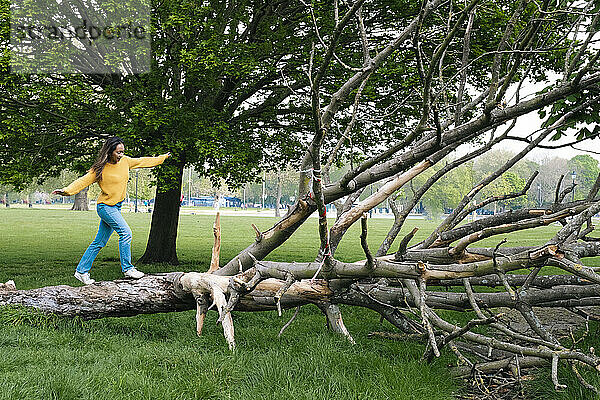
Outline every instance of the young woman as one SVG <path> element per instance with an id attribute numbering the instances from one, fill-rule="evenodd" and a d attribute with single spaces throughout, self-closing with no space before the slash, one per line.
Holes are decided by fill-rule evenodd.
<path id="1" fill-rule="evenodd" d="M 68 196 L 74 195 L 95 182 L 100 186 L 101 193 L 97 200 L 97 212 L 101 219 L 98 232 L 94 240 L 89 246 L 83 255 L 73 276 L 86 285 L 94 283 L 89 274 L 93 262 L 99 252 L 106 244 L 114 229 L 119 236 L 119 247 L 121 267 L 125 276 L 135 279 L 143 277 L 144 273 L 137 270 L 131 263 L 131 246 L 132 234 L 131 230 L 121 214 L 121 206 L 126 193 L 130 169 L 158 166 L 171 155 L 169 153 L 156 157 L 131 158 L 124 155 L 124 145 L 123 140 L 117 137 L 110 137 L 103 145 L 94 164 L 86 175 L 78 179 L 65 188 L 54 190 L 53 194 Z"/>

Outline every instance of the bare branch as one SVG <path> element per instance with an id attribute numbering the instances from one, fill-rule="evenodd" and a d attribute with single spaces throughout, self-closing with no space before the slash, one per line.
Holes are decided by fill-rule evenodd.
<path id="1" fill-rule="evenodd" d="M 374 268 L 374 260 L 372 255 L 369 249 L 367 241 L 367 223 L 368 219 L 366 214 L 364 214 L 361 219 L 361 237 L 360 235 L 361 244 L 367 260 L 367 268 L 372 269 Z"/>
<path id="2" fill-rule="evenodd" d="M 398 261 L 401 261 L 406 253 L 407 249 L 407 247 L 411 239 L 412 239 L 419 229 L 420 228 L 416 227 L 402 239 L 399 245 L 398 251 L 394 254 L 394 259 Z"/>
<path id="3" fill-rule="evenodd" d="M 495 106 L 500 70 L 502 58 L 500 52 L 504 51 L 508 40 L 515 28 L 515 26 L 526 2 L 524 0 L 520 0 L 516 9 L 506 25 L 504 33 L 501 39 L 495 56 L 493 61 L 492 70 L 492 75 L 487 103 L 487 108 L 490 109 Z"/>
<path id="4" fill-rule="evenodd" d="M 565 75 L 565 79 L 568 79 L 581 59 L 581 57 L 587 49 L 590 43 L 590 42 L 597 32 L 595 28 L 598 24 L 600 17 L 600 12 L 597 12 L 594 17 L 590 25 L 590 31 L 587 36 L 585 41 L 580 47 L 578 51 L 573 58 L 569 63 Z M 587 6 L 591 6 L 591 2 L 590 4 Z M 586 71 L 586 68 L 582 69 Z"/>
<path id="5" fill-rule="evenodd" d="M 469 245 L 486 238 L 500 234 L 503 234 L 547 225 L 583 211 L 589 207 L 587 205 L 566 209 L 552 214 L 524 220 L 511 224 L 507 224 L 494 227 L 486 228 L 479 232 L 474 233 L 460 240 L 455 247 L 450 250 L 450 254 L 455 255 L 461 254 Z"/>
<path id="6" fill-rule="evenodd" d="M 460 82 L 459 87 L 457 91 L 457 102 L 454 120 L 455 125 L 459 125 L 462 117 L 462 113 L 464 90 L 466 82 L 467 75 L 466 66 L 468 62 L 470 51 L 470 42 L 471 34 L 475 12 L 475 7 L 469 14 L 469 18 L 467 24 L 463 44 L 463 49 L 461 65 Z"/>

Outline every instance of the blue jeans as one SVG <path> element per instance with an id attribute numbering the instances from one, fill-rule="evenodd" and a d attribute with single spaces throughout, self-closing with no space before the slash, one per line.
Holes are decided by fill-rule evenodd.
<path id="1" fill-rule="evenodd" d="M 83 255 L 76 269 L 80 273 L 87 273 L 91 269 L 92 264 L 99 252 L 107 243 L 113 231 L 116 231 L 119 236 L 119 247 L 121 266 L 123 272 L 124 272 L 134 267 L 131 262 L 131 247 L 132 233 L 130 228 L 121 214 L 121 209 L 122 201 L 113 206 L 101 203 L 97 203 L 97 212 L 101 220 L 99 226 L 98 232 L 94 240 L 89 246 Z"/>

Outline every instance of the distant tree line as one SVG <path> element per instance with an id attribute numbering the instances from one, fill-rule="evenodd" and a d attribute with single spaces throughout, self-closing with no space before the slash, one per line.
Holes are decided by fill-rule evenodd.
<path id="1" fill-rule="evenodd" d="M 536 170 L 539 174 L 524 196 L 503 200 L 482 208 L 484 213 L 495 213 L 508 210 L 551 204 L 554 200 L 557 186 L 562 175 L 561 188 L 576 183 L 575 192 L 568 195 L 577 200 L 581 200 L 588 193 L 600 171 L 599 161 L 589 155 L 578 155 L 568 159 L 556 156 L 536 161 L 529 159 L 523 159 L 505 173 L 497 180 L 485 188 L 475 197 L 475 201 L 481 201 L 486 198 L 521 191 Z M 262 196 L 266 207 L 274 207 L 278 202 L 283 206 L 294 203 L 297 186 L 298 171 L 291 168 L 278 171 L 263 172 L 256 181 L 232 188 L 222 181 L 216 183 L 207 178 L 201 176 L 191 167 L 184 171 L 182 191 L 185 197 L 225 195 L 238 197 L 248 205 L 262 204 Z M 452 210 L 471 189 L 475 183 L 498 168 L 515 153 L 504 150 L 495 150 L 484 155 L 474 161 L 465 163 L 444 176 L 422 198 L 418 206 L 433 217 Z M 67 170 L 56 177 L 49 178 L 42 182 L 34 181 L 23 190 L 17 191 L 6 185 L 0 186 L 0 195 L 8 197 L 9 201 L 17 201 L 34 202 L 34 193 L 50 193 L 54 188 L 65 186 L 77 177 L 77 173 Z M 155 183 L 149 170 L 140 170 L 131 174 L 128 186 L 128 198 L 135 199 L 136 177 L 138 199 L 152 199 L 155 195 Z M 395 199 L 402 205 L 408 204 L 413 196 L 414 188 L 419 187 L 445 164 L 442 162 L 414 179 L 414 183 L 396 192 Z M 89 196 L 93 200 L 99 193 L 99 188 L 94 184 L 90 189 Z M 341 175 L 347 171 L 347 166 L 332 171 L 332 176 Z M 372 189 L 365 191 L 359 199 L 366 198 Z M 372 190 L 377 190 L 382 184 L 377 184 Z M 454 156 L 449 156 L 446 162 L 450 162 Z M 385 203 L 380 207 L 388 207 Z"/>
<path id="2" fill-rule="evenodd" d="M 480 191 L 473 201 L 479 202 L 487 198 L 521 191 L 535 172 L 540 172 L 524 196 L 499 201 L 482 208 L 483 212 L 495 212 L 550 204 L 554 201 L 557 187 L 562 174 L 561 190 L 573 183 L 573 173 L 575 173 L 574 183 L 576 184 L 574 193 L 569 194 L 569 198 L 580 200 L 584 198 L 591 188 L 600 171 L 598 160 L 588 155 L 578 155 L 570 159 L 555 156 L 537 161 L 522 159 L 495 181 Z M 488 153 L 471 162 L 464 163 L 440 179 L 421 199 L 426 212 L 434 215 L 453 209 L 464 196 L 470 191 L 474 184 L 497 169 L 515 154 L 504 150 L 497 150 Z M 412 187 L 418 188 L 432 175 L 445 164 L 441 163 L 415 179 L 413 184 L 402 189 L 397 195 L 397 200 L 410 200 L 413 194 Z"/>

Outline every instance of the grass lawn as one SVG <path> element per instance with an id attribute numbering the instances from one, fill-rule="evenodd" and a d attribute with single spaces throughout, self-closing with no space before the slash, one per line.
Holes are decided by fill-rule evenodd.
<path id="1" fill-rule="evenodd" d="M 451 399 L 464 390 L 461 382 L 451 378 L 447 367 L 456 361 L 448 352 L 429 365 L 420 360 L 424 346 L 417 343 L 367 338 L 370 331 L 396 331 L 388 322 L 380 323 L 378 314 L 368 310 L 342 307 L 345 323 L 358 344 L 352 346 L 343 338 L 324 329 L 324 319 L 316 307 L 307 306 L 279 340 L 277 334 L 293 312 L 287 310 L 280 319 L 275 312 L 233 314 L 238 350 L 229 353 L 214 311 L 209 313 L 202 338 L 195 335 L 194 311 L 86 321 L 33 317 L 20 310 L 0 307 L 0 399 L 325 399 Z M 0 283 L 13 279 L 19 289 L 61 284 L 78 285 L 72 275 L 77 262 L 95 235 L 99 219 L 94 212 L 71 212 L 66 210 L 2 209 L 0 213 Z M 205 271 L 210 261 L 213 216 L 184 215 L 180 218 L 178 242 L 179 266 L 157 265 L 140 267 L 144 272 Z M 222 262 L 228 260 L 253 241 L 252 222 L 265 231 L 276 219 L 226 216 L 222 218 Z M 318 244 L 316 219 L 310 219 L 286 244 L 272 253 L 268 259 L 286 261 L 311 261 L 315 257 Z M 548 374 L 542 373 L 536 383 L 530 387 L 531 398 L 593 398 L 579 388 L 565 370 L 560 378 L 570 385 L 569 391 L 555 394 Z M 111 280 L 121 276 L 115 235 L 93 265 L 92 276 L 98 280 Z M 133 252 L 134 261 L 143 253 L 150 225 L 150 214 L 124 214 L 134 233 Z M 359 243 L 359 226 L 355 226 L 347 233 L 335 257 L 347 261 L 365 258 Z M 523 234 L 508 235 L 509 245 L 534 245 L 552 236 L 557 227 L 545 227 Z M 369 241 L 373 252 L 385 235 L 392 220 L 372 219 L 369 223 Z M 422 227 L 415 240 L 420 240 L 435 227 L 433 223 L 416 220 L 407 222 L 405 232 L 416 226 Z M 484 244 L 492 246 L 500 240 L 494 237 Z"/>

